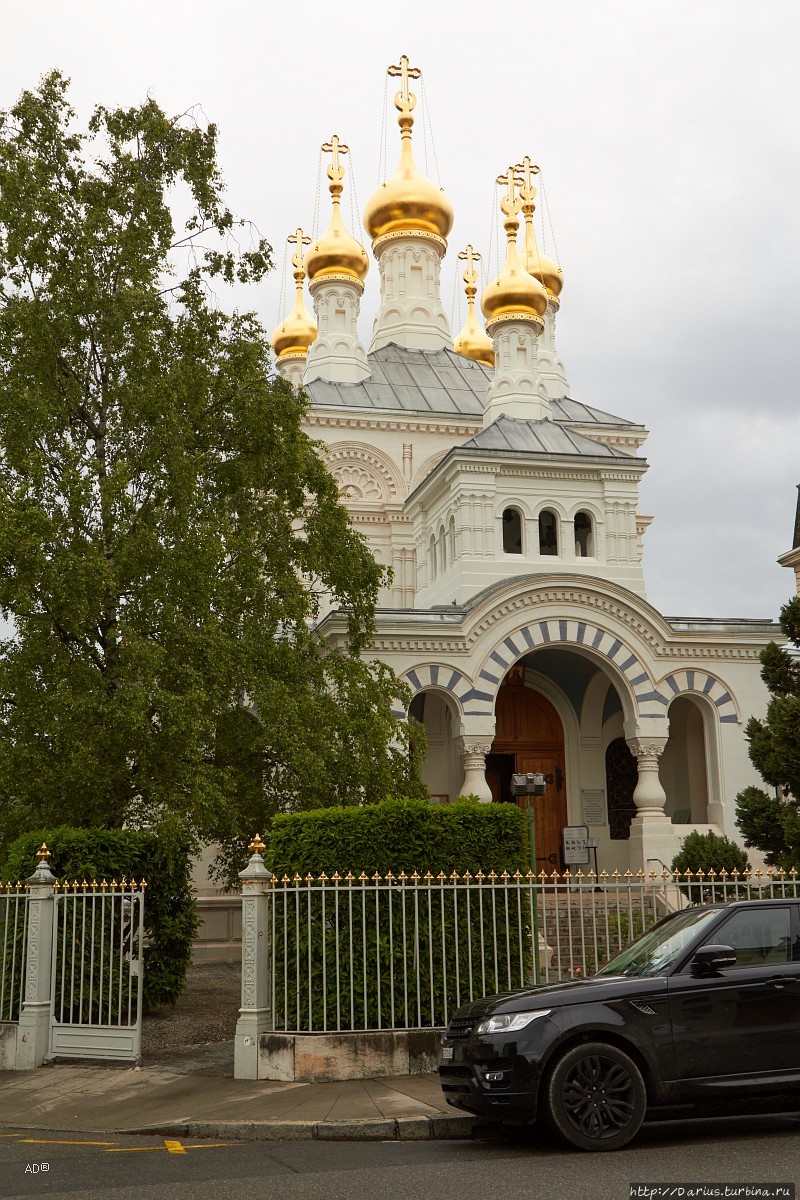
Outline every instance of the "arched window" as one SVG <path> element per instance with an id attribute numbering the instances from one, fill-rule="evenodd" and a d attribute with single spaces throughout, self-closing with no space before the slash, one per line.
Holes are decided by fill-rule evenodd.
<path id="1" fill-rule="evenodd" d="M 429 556 L 431 581 L 435 580 L 437 576 L 436 551 L 436 545 L 434 536 L 431 535 L 429 547 Z"/>
<path id="2" fill-rule="evenodd" d="M 443 574 L 447 569 L 447 552 L 444 526 L 442 525 L 439 530 L 437 541 L 437 550 L 438 568 L 439 572 Z"/>
<path id="3" fill-rule="evenodd" d="M 577 558 L 594 556 L 594 545 L 592 521 L 590 515 L 584 511 L 577 513 L 574 519 L 575 553 Z"/>
<path id="4" fill-rule="evenodd" d="M 503 511 L 502 520 L 503 549 L 504 553 L 522 554 L 522 521 L 520 512 L 512 507 Z"/>
<path id="5" fill-rule="evenodd" d="M 543 555 L 558 555 L 558 548 L 557 523 L 555 514 L 549 510 L 544 510 L 539 515 L 539 552 Z"/>

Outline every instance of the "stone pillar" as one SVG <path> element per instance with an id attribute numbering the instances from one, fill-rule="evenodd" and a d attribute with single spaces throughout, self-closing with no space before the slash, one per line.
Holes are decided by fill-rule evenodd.
<path id="1" fill-rule="evenodd" d="M 373 250 L 378 260 L 381 280 L 381 305 L 375 320 L 370 353 L 392 342 L 402 347 L 428 350 L 451 349 L 452 341 L 449 324 L 440 299 L 440 266 L 447 244 L 444 238 L 436 234 L 419 230 L 400 230 L 386 233 L 374 241 Z"/>
<path id="2" fill-rule="evenodd" d="M 545 387 L 539 376 L 537 336 L 542 327 L 541 317 L 514 316 L 509 317 L 501 316 L 488 323 L 487 330 L 492 338 L 495 354 L 494 374 L 487 391 L 487 402 L 483 422 L 485 428 L 502 414 L 518 419 L 543 420 L 552 415 Z"/>
<path id="3" fill-rule="evenodd" d="M 364 284 L 352 277 L 327 275 L 313 279 L 309 285 L 313 301 L 318 330 L 317 336 L 308 351 L 304 379 L 305 385 L 317 378 L 335 382 L 356 383 L 370 376 L 364 349 L 358 338 L 357 325 Z"/>
<path id="4" fill-rule="evenodd" d="M 631 824 L 630 839 L 630 869 L 634 871 L 669 867 L 678 847 L 677 839 L 670 820 L 666 816 L 664 810 L 666 795 L 659 779 L 659 760 L 667 742 L 667 737 L 627 738 L 627 745 L 637 759 L 638 771 L 638 780 L 633 797 L 638 811 Z"/>
<path id="5" fill-rule="evenodd" d="M 44 842 L 38 854 L 40 861 L 33 875 L 26 880 L 29 887 L 25 987 L 24 997 L 17 1031 L 16 1070 L 32 1069 L 42 1065 L 49 1052 L 51 1016 L 51 963 L 55 896 L 54 887 L 56 880 L 48 865 L 49 852 Z"/>
<path id="6" fill-rule="evenodd" d="M 240 1015 L 236 1025 L 234 1053 L 234 1077 L 258 1079 L 259 1037 L 273 1028 L 270 969 L 271 955 L 269 923 L 272 873 L 265 867 L 261 853 L 265 847 L 257 833 L 249 848 L 252 854 L 246 869 L 238 874 L 242 884 L 242 970 Z"/>
<path id="7" fill-rule="evenodd" d="M 458 748 L 463 761 L 464 773 L 461 794 L 466 795 L 475 795 L 483 802 L 488 803 L 492 802 L 492 794 L 485 775 L 485 757 L 491 750 L 491 740 L 481 736 L 463 736 L 458 739 Z"/>
<path id="8" fill-rule="evenodd" d="M 280 374 L 296 390 L 302 389 L 306 365 L 306 353 L 296 353 L 288 352 L 276 358 L 276 366 Z"/>

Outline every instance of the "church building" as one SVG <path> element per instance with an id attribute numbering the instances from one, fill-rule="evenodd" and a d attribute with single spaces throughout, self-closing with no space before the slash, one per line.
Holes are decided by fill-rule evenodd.
<path id="1" fill-rule="evenodd" d="M 477 255 L 470 245 L 461 252 L 468 316 L 454 340 L 440 297 L 440 267 L 453 221 L 452 205 L 440 186 L 420 174 L 413 150 L 416 69 L 404 58 L 388 72 L 398 81 L 399 166 L 367 201 L 363 219 L 380 275 L 380 303 L 368 349 L 359 342 L 357 322 L 370 257 L 344 223 L 341 207 L 347 148 L 335 136 L 323 148 L 329 156 L 330 223 L 316 240 L 293 234 L 296 304 L 272 336 L 279 372 L 309 397 L 306 431 L 324 444 L 323 455 L 356 527 L 393 576 L 381 595 L 371 655 L 388 663 L 415 694 L 409 710 L 425 727 L 429 744 L 423 777 L 433 799 L 445 803 L 470 792 L 486 802 L 511 802 L 512 773 L 543 773 L 547 790 L 535 800 L 537 870 L 562 870 L 564 827 L 587 826 L 600 870 L 662 870 L 691 829 L 737 836 L 734 796 L 758 778 L 749 760 L 743 728 L 750 715 L 763 715 L 768 697 L 760 678 L 759 652 L 781 632 L 771 621 L 665 617 L 646 600 L 642 545 L 651 518 L 639 512 L 639 483 L 648 467 L 641 451 L 648 432 L 637 421 L 593 408 L 588 397 L 573 397 L 555 339 L 564 281 L 560 266 L 540 251 L 534 231 L 538 168 L 526 157 L 497 180 L 506 244 L 503 267 L 481 294 L 479 319 Z M 345 618 L 333 609 L 323 616 L 322 631 L 333 644 L 347 635 Z M 315 317 L 303 297 L 307 285 Z M 797 550 L 785 563 L 796 568 Z"/>

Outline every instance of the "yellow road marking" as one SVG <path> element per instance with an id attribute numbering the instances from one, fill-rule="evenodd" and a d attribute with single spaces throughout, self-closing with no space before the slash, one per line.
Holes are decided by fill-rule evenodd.
<path id="1" fill-rule="evenodd" d="M 24 1144 L 45 1144 L 68 1145 L 103 1146 L 113 1146 L 117 1143 L 105 1141 L 91 1141 L 69 1140 L 45 1139 L 19 1138 L 19 1141 Z"/>
<path id="2" fill-rule="evenodd" d="M 144 1151 L 160 1151 L 164 1150 L 164 1146 L 150 1146 L 146 1147 L 124 1147 L 103 1151 L 109 1153 L 143 1152 Z"/>
<path id="3" fill-rule="evenodd" d="M 152 1151 L 159 1151 L 166 1150 L 172 1153 L 186 1153 L 193 1150 L 209 1148 L 220 1148 L 235 1145 L 242 1145 L 245 1143 L 201 1143 L 196 1145 L 184 1146 L 179 1142 L 168 1142 L 165 1140 L 164 1146 L 133 1147 L 121 1147 L 105 1150 L 106 1153 L 118 1153 Z M 173 1147 L 181 1147 L 178 1149 Z"/>
<path id="4" fill-rule="evenodd" d="M 187 1152 L 185 1147 L 181 1143 L 180 1141 L 176 1140 L 165 1139 L 164 1144 L 166 1148 L 170 1153 L 179 1154 L 184 1154 Z"/>

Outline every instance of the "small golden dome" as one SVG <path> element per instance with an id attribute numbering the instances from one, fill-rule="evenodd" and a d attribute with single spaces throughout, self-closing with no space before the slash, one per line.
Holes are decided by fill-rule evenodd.
<path id="1" fill-rule="evenodd" d="M 413 156 L 412 143 L 413 110 L 416 104 L 416 96 L 408 90 L 408 77 L 418 77 L 421 73 L 417 68 L 408 68 L 408 59 L 403 55 L 399 67 L 389 67 L 389 75 L 403 75 L 403 87 L 395 96 L 394 103 L 400 114 L 398 121 L 401 131 L 401 156 L 397 170 L 392 178 L 379 186 L 367 202 L 364 213 L 364 224 L 373 241 L 390 232 L 426 232 L 446 238 L 452 227 L 454 216 L 452 205 L 442 189 L 419 173 Z"/>
<path id="2" fill-rule="evenodd" d="M 332 160 L 327 170 L 332 201 L 332 213 L 328 229 L 311 246 L 306 255 L 304 267 L 310 281 L 328 276 L 349 276 L 361 283 L 365 277 L 370 266 L 365 249 L 347 230 L 342 219 L 340 202 L 343 186 L 344 169 L 339 162 L 339 155 L 348 153 L 348 147 L 339 142 L 338 136 L 334 135 L 329 143 L 323 145 L 322 150 L 332 153 Z"/>
<path id="3" fill-rule="evenodd" d="M 504 226 L 507 237 L 507 248 L 506 259 L 496 280 L 489 284 L 482 294 L 482 309 L 488 323 L 496 318 L 517 316 L 541 322 L 547 307 L 547 295 L 542 284 L 528 273 L 521 260 L 517 249 L 516 238 L 519 225 L 518 216 L 522 203 L 515 194 L 516 179 L 510 169 L 506 177 L 501 177 L 500 182 L 507 182 L 508 192 L 501 201 L 501 209 L 506 215 Z"/>
<path id="4" fill-rule="evenodd" d="M 303 244 L 310 244 L 310 239 L 303 236 L 302 229 L 298 229 L 288 240 L 295 243 L 297 248 L 292 258 L 296 291 L 293 308 L 281 324 L 277 326 L 272 335 L 271 341 L 275 354 L 279 357 L 286 354 L 305 355 L 317 336 L 317 328 L 305 305 L 303 297 L 303 282 L 305 278 L 302 250 Z"/>
<path id="5" fill-rule="evenodd" d="M 542 283 L 549 296 L 557 300 L 563 287 L 563 274 L 560 267 L 551 259 L 539 251 L 534 234 L 532 221 L 526 216 L 526 233 L 523 257 L 524 265 L 529 274 Z"/>
<path id="6" fill-rule="evenodd" d="M 474 269 L 474 262 L 480 260 L 481 256 L 473 251 L 472 245 L 468 245 L 465 251 L 459 253 L 459 258 L 466 261 L 467 265 L 463 278 L 466 284 L 466 291 L 468 310 L 464 326 L 454 344 L 454 352 L 490 367 L 494 366 L 495 357 L 493 344 L 491 339 L 479 323 L 475 310 L 474 300 L 477 290 L 478 273 Z"/>

